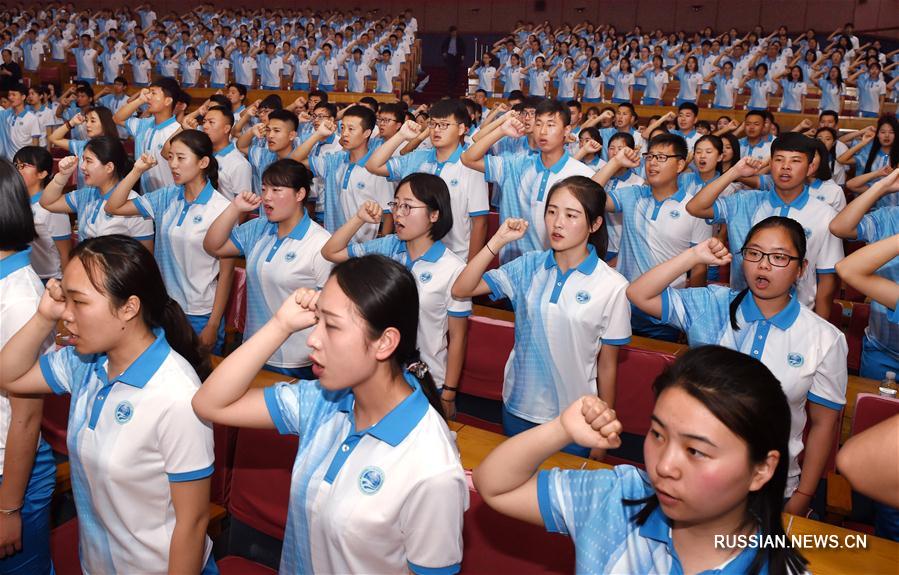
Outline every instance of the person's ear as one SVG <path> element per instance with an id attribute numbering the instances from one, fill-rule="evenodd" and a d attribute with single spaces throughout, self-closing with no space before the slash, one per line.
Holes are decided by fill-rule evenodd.
<path id="1" fill-rule="evenodd" d="M 753 474 L 750 483 L 749 490 L 752 492 L 759 491 L 773 476 L 776 470 L 780 460 L 780 452 L 776 450 L 770 450 L 763 461 L 754 465 L 752 472 Z"/>
<path id="2" fill-rule="evenodd" d="M 590 232 L 591 234 L 596 232 L 600 229 L 602 225 L 604 220 L 603 217 L 600 216 L 595 219 L 590 227 Z"/>
<path id="3" fill-rule="evenodd" d="M 394 353 L 400 342 L 400 331 L 394 327 L 389 327 L 374 341 L 375 356 L 378 361 L 387 361 Z"/>
<path id="4" fill-rule="evenodd" d="M 141 301 L 137 296 L 132 295 L 125 301 L 123 305 L 118 308 L 117 313 L 118 317 L 126 322 L 129 321 L 141 313 Z"/>

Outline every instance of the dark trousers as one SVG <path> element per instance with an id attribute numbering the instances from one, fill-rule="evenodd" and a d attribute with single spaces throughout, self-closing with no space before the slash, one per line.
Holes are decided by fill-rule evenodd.
<path id="1" fill-rule="evenodd" d="M 445 57 L 445 63 L 447 71 L 448 93 L 451 97 L 457 95 L 458 91 L 459 70 L 461 65 L 461 56 L 448 54 Z"/>

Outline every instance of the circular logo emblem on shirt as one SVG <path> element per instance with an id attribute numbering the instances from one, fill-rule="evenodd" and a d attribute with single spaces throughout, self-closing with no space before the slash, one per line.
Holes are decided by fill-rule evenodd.
<path id="1" fill-rule="evenodd" d="M 365 189 L 366 185 L 365 182 L 359 181 L 356 185 L 358 189 Z"/>
<path id="2" fill-rule="evenodd" d="M 115 407 L 114 415 L 116 422 L 120 424 L 125 424 L 132 418 L 134 409 L 132 404 L 127 401 L 122 401 Z"/>
<path id="3" fill-rule="evenodd" d="M 428 283 L 432 278 L 432 274 L 429 272 L 422 272 L 424 273 L 420 274 L 419 278 L 422 283 Z"/>
<path id="4" fill-rule="evenodd" d="M 286 254 L 284 260 L 285 258 L 285 261 L 289 262 L 293 261 L 296 257 L 296 253 L 291 251 Z"/>
<path id="5" fill-rule="evenodd" d="M 454 187 L 458 186 L 459 184 L 459 180 L 455 178 L 454 178 L 450 180 L 450 185 Z"/>
<path id="6" fill-rule="evenodd" d="M 788 364 L 792 367 L 799 367 L 803 365 L 804 359 L 802 355 L 798 353 L 793 352 L 788 354 Z"/>
<path id="7" fill-rule="evenodd" d="M 681 214 L 678 209 L 674 209 L 669 214 L 672 219 L 678 219 L 681 215 Z"/>
<path id="8" fill-rule="evenodd" d="M 581 304 L 584 304 L 590 301 L 591 297 L 589 293 L 585 291 L 581 290 L 576 293 L 576 301 Z"/>
<path id="9" fill-rule="evenodd" d="M 198 224 L 202 222 L 202 215 L 195 215 L 192 220 L 194 224 Z"/>
<path id="10" fill-rule="evenodd" d="M 824 201 L 825 199 L 826 198 L 822 195 L 820 195 L 816 196 L 816 198 L 821 201 Z"/>
<path id="11" fill-rule="evenodd" d="M 367 495 L 372 495 L 378 492 L 384 483 L 384 472 L 380 468 L 373 466 L 366 467 L 360 474 L 358 482 L 360 490 Z"/>
<path id="12" fill-rule="evenodd" d="M 807 239 L 811 237 L 812 235 L 812 231 L 810 228 L 806 227 L 804 227 L 804 232 Z"/>

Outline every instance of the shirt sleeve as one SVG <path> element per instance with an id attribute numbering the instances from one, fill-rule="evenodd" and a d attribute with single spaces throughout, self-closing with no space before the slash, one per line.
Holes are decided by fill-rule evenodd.
<path id="1" fill-rule="evenodd" d="M 847 366 L 848 349 L 845 337 L 842 333 L 838 333 L 830 343 L 829 348 L 824 351 L 822 360 L 818 364 L 811 387 L 807 395 L 809 401 L 838 411 L 842 409 L 846 402 L 846 392 L 848 379 Z"/>
<path id="2" fill-rule="evenodd" d="M 690 216 L 692 220 L 691 238 L 690 239 L 692 245 L 696 245 L 713 236 L 713 231 L 712 226 L 703 219 Z"/>
<path id="3" fill-rule="evenodd" d="M 505 172 L 504 155 L 486 155 L 484 158 L 484 165 L 485 169 L 484 176 L 486 182 L 501 183 Z"/>
<path id="4" fill-rule="evenodd" d="M 349 244 L 347 247 L 350 257 L 358 257 L 375 254 L 391 257 L 396 253 L 396 249 L 398 245 L 398 241 L 395 234 L 391 234 L 386 236 L 363 242 Z"/>
<path id="5" fill-rule="evenodd" d="M 453 574 L 460 570 L 463 551 L 462 529 L 464 512 L 469 502 L 469 490 L 461 466 L 457 464 L 416 484 L 407 496 L 400 513 L 400 530 L 405 535 L 404 548 L 409 570 L 418 575 Z M 435 546 L 435 541 L 441 542 Z"/>
<path id="6" fill-rule="evenodd" d="M 459 299 L 452 297 L 450 292 L 448 299 L 447 313 L 451 317 L 466 317 L 472 315 L 472 303 L 470 298 Z M 449 284 L 450 289 L 464 269 L 465 266 L 461 264 L 453 274 Z"/>
<path id="7" fill-rule="evenodd" d="M 316 279 L 316 289 L 322 289 L 329 278 L 333 264 L 324 258 L 321 253 L 321 248 L 319 247 L 313 257 L 312 262 L 313 273 Z"/>
<path id="8" fill-rule="evenodd" d="M 142 119 L 132 116 L 126 120 L 125 125 L 126 129 L 132 137 L 136 137 L 138 132 L 139 132 Z"/>
<path id="9" fill-rule="evenodd" d="M 859 223 L 856 230 L 858 240 L 870 243 L 876 242 L 889 236 L 891 218 L 899 216 L 899 210 L 892 210 L 878 209 L 866 214 Z"/>
<path id="10" fill-rule="evenodd" d="M 534 257 L 546 256 L 544 252 L 529 252 L 507 263 L 496 269 L 490 270 L 485 273 L 483 278 L 491 290 L 490 298 L 495 301 L 507 297 L 514 302 L 522 295 L 521 288 L 530 285 L 531 279 L 528 269 L 530 269 L 529 260 Z"/>
<path id="11" fill-rule="evenodd" d="M 131 199 L 137 209 L 146 218 L 155 219 L 161 212 L 164 208 L 167 202 L 165 197 L 167 189 L 162 188 Z"/>
<path id="12" fill-rule="evenodd" d="M 239 251 L 241 255 L 245 255 L 251 251 L 259 236 L 259 217 L 238 226 L 231 231 L 229 238 Z"/>
<path id="13" fill-rule="evenodd" d="M 821 274 L 831 274 L 835 273 L 835 265 L 844 258 L 844 253 L 842 241 L 831 233 L 827 227 L 824 227 L 823 231 L 825 238 L 818 257 L 816 261 L 816 273 Z M 828 206 L 831 215 L 826 221 L 830 222 L 836 214 L 834 210 Z"/>
<path id="14" fill-rule="evenodd" d="M 416 167 L 420 165 L 423 161 L 422 153 L 417 152 L 413 152 L 408 154 L 390 157 L 386 165 L 388 172 L 387 180 L 391 181 L 400 181 L 409 174 L 414 172 Z"/>
<path id="15" fill-rule="evenodd" d="M 53 240 L 62 240 L 70 238 L 72 230 L 70 220 L 67 214 L 51 213 L 48 222 L 49 233 Z M 6 321 L 5 316 L 3 321 Z"/>
<path id="16" fill-rule="evenodd" d="M 615 288 L 610 296 L 610 301 L 605 309 L 606 313 L 603 319 L 603 327 L 601 339 L 604 344 L 613 345 L 624 345 L 630 342 L 632 333 L 631 326 L 631 308 L 630 303 L 626 296 L 627 282 L 621 282 Z"/>
<path id="17" fill-rule="evenodd" d="M 696 320 L 702 321 L 703 314 L 710 313 L 714 304 L 710 288 L 669 288 L 662 293 L 662 313 L 660 318 L 662 322 L 677 328 L 688 333 Z"/>
<path id="18" fill-rule="evenodd" d="M 473 217 L 484 216 L 488 214 L 490 209 L 487 184 L 486 180 L 477 172 L 473 170 L 467 170 L 469 178 L 466 188 L 468 193 L 468 213 L 469 217 Z"/>
<path id="19" fill-rule="evenodd" d="M 214 458 L 212 425 L 201 420 L 194 412 L 191 406 L 193 391 L 186 389 L 171 399 L 172 403 L 165 411 L 156 426 L 159 450 L 164 461 L 164 468 L 170 482 L 185 482 L 203 479 L 212 475 Z"/>
<path id="20" fill-rule="evenodd" d="M 70 209 L 75 213 L 78 213 L 82 205 L 91 191 L 89 188 L 80 188 L 64 195 L 65 200 Z"/>
<path id="21" fill-rule="evenodd" d="M 327 404 L 334 405 L 332 397 L 330 401 L 317 381 L 301 381 L 292 383 L 286 382 L 280 382 L 264 389 L 264 400 L 270 416 L 278 431 L 283 435 L 294 435 L 302 437 L 307 430 L 312 419 L 312 414 L 325 415 L 328 410 L 324 408 Z"/>
<path id="22" fill-rule="evenodd" d="M 39 366 L 45 381 L 56 395 L 71 394 L 76 383 L 84 380 L 84 376 L 91 365 L 80 360 L 73 346 L 67 346 L 41 356 L 39 360 Z"/>

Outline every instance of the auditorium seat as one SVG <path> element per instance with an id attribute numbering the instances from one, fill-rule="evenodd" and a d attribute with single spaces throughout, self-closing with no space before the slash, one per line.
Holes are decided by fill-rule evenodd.
<path id="1" fill-rule="evenodd" d="M 459 383 L 459 393 L 501 403 L 505 365 L 514 344 L 514 322 L 478 316 L 469 316 L 468 321 L 468 335 L 465 359 Z M 498 433 L 503 433 L 502 426 L 464 413 L 458 413 L 456 418 L 458 422 L 472 425 Z"/>
<path id="2" fill-rule="evenodd" d="M 827 511 L 834 522 L 852 530 L 870 533 L 874 533 L 873 526 L 865 521 L 873 521 L 873 517 L 860 517 L 866 514 L 862 512 L 853 513 L 853 503 L 856 498 L 865 505 L 871 501 L 857 493 L 855 498 L 851 486 L 845 478 L 834 470 L 828 474 L 827 485 Z M 852 421 L 850 435 L 854 436 L 894 416 L 899 415 L 899 399 L 886 397 L 870 393 L 859 393 L 856 398 L 854 413 Z"/>
<path id="3" fill-rule="evenodd" d="M 276 574 L 277 570 L 265 566 L 242 557 L 234 556 L 229 556 L 217 561 L 217 566 L 221 575 L 227 575 L 231 574 L 238 575 L 265 575 Z"/>
<path id="4" fill-rule="evenodd" d="M 225 313 L 225 347 L 226 351 L 230 351 L 236 347 L 235 336 L 244 332 L 246 320 L 247 296 L 246 275 L 246 271 L 244 267 L 235 266 L 232 281 L 232 288 L 226 308 Z"/>
<path id="5" fill-rule="evenodd" d="M 60 395 L 52 394 L 46 394 L 44 398 L 41 432 L 42 436 L 56 453 L 67 456 L 68 455 L 66 438 L 67 434 L 67 426 L 71 396 L 67 394 Z"/>
<path id="6" fill-rule="evenodd" d="M 544 528 L 507 517 L 491 509 L 475 491 L 470 491 L 470 508 L 465 512 L 463 534 L 464 549 L 461 574 L 519 574 L 573 573 L 575 565 L 574 547 L 570 538 L 564 535 L 548 533 Z"/>
<path id="7" fill-rule="evenodd" d="M 870 305 L 866 303 L 853 302 L 851 315 L 849 319 L 846 335 L 848 350 L 847 365 L 850 370 L 857 372 L 860 367 L 860 361 L 862 349 L 862 340 L 864 333 L 869 321 L 870 311 Z"/>
<path id="8" fill-rule="evenodd" d="M 244 429 L 237 431 L 228 508 L 232 518 L 232 536 L 235 521 L 270 538 L 283 540 L 289 501 L 291 473 L 298 446 L 298 438 L 294 436 L 283 436 L 273 430 Z M 230 538 L 228 548 L 233 554 L 217 562 L 222 575 L 235 575 L 247 573 L 247 552 L 254 546 L 242 536 L 239 541 Z M 259 570 L 253 572 L 266 573 L 272 572 Z M 242 560 L 233 558 L 240 555 Z"/>
<path id="9" fill-rule="evenodd" d="M 214 442 L 214 471 L 211 481 L 211 501 L 227 508 L 229 502 L 231 475 L 233 471 L 233 460 L 237 437 L 237 429 L 232 427 L 217 424 L 213 424 Z"/>
<path id="10" fill-rule="evenodd" d="M 655 400 L 652 389 L 652 384 L 668 365 L 675 361 L 675 355 L 665 352 L 642 349 L 624 345 L 619 351 L 616 389 L 615 410 L 624 432 L 644 436 L 648 433 Z"/>
<path id="11" fill-rule="evenodd" d="M 79 559 L 78 548 L 78 519 L 74 518 L 50 530 L 50 541 L 51 557 L 53 562 L 56 575 L 82 575 Z"/>

